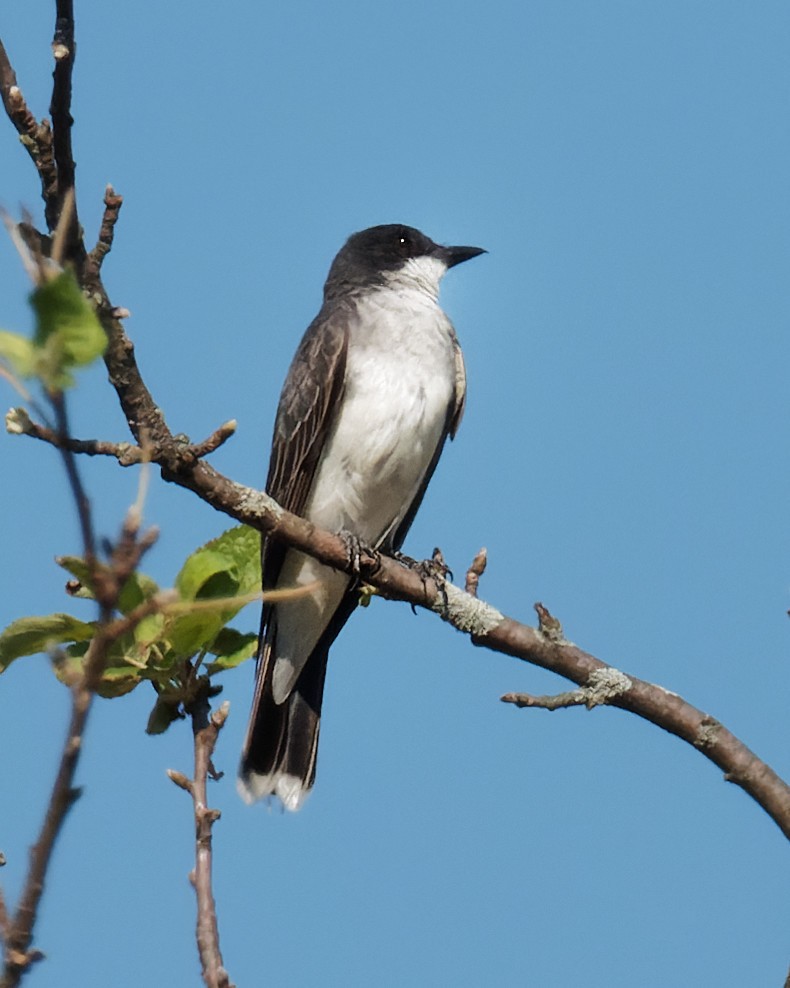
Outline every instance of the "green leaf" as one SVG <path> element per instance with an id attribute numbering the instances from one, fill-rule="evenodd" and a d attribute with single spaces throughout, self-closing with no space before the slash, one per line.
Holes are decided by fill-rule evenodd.
<path id="1" fill-rule="evenodd" d="M 175 652 L 182 657 L 189 657 L 206 648 L 215 638 L 227 619 L 226 610 L 212 613 L 204 611 L 180 614 L 168 622 L 165 635 Z"/>
<path id="2" fill-rule="evenodd" d="M 259 590 L 261 582 L 260 567 L 260 536 L 254 529 L 241 525 L 230 529 L 198 549 L 187 558 L 176 580 L 176 586 L 184 600 L 191 600 L 208 597 L 206 584 L 214 577 L 213 591 L 217 590 L 217 576 L 223 573 L 225 589 L 222 595 L 242 595 Z"/>
<path id="3" fill-rule="evenodd" d="M 70 370 L 93 362 L 105 351 L 107 338 L 92 306 L 85 297 L 71 272 L 63 271 L 53 279 L 46 281 L 34 290 L 30 298 L 37 320 L 33 343 L 37 352 L 36 371 L 48 388 L 58 389 L 68 386 L 73 382 Z"/>
<path id="4" fill-rule="evenodd" d="M 35 348 L 29 339 L 22 335 L 6 331 L 0 331 L 0 358 L 4 358 L 16 373 L 24 377 L 31 377 L 35 372 Z"/>
<path id="5" fill-rule="evenodd" d="M 104 698 L 112 698 L 124 695 L 130 692 L 146 679 L 137 668 L 127 665 L 105 668 L 96 690 L 98 694 Z"/>
<path id="6" fill-rule="evenodd" d="M 237 597 L 260 589 L 260 539 L 258 533 L 247 526 L 236 526 L 199 548 L 188 557 L 175 581 L 182 600 L 186 602 L 202 602 L 217 598 Z M 165 635 L 176 652 L 186 657 L 203 650 L 212 650 L 212 644 L 222 629 L 245 604 L 240 603 L 221 606 L 215 610 L 197 609 L 178 614 L 168 619 Z"/>
<path id="7" fill-rule="evenodd" d="M 139 572 L 133 572 L 126 582 L 119 596 L 118 608 L 125 615 L 158 592 L 159 586 L 151 577 Z M 161 615 L 152 615 L 160 620 L 161 627 Z"/>
<path id="8" fill-rule="evenodd" d="M 217 660 L 209 665 L 207 670 L 210 674 L 236 667 L 244 661 L 255 656 L 257 649 L 258 636 L 253 633 L 244 634 L 232 628 L 225 627 L 218 634 L 208 650 L 211 654 L 217 656 Z"/>
<path id="9" fill-rule="evenodd" d="M 123 614 L 127 614 L 145 600 L 152 596 L 159 590 L 158 584 L 151 578 L 141 572 L 132 572 L 119 595 L 118 608 Z M 91 579 L 90 569 L 82 557 L 74 556 L 61 556 L 56 558 L 55 562 L 79 581 L 82 586 L 73 596 L 93 599 L 95 595 Z"/>
<path id="10" fill-rule="evenodd" d="M 70 615 L 60 613 L 44 616 L 32 616 L 18 619 L 10 624 L 0 635 L 0 673 L 13 661 L 22 656 L 35 654 L 46 651 L 54 645 L 70 642 L 87 642 L 94 636 L 95 624 L 82 622 Z"/>
<path id="11" fill-rule="evenodd" d="M 173 659 L 172 652 L 165 659 L 158 648 L 138 644 L 131 633 L 127 633 L 109 645 L 106 657 L 106 665 L 96 689 L 97 694 L 104 698 L 111 698 L 127 694 L 144 682 L 153 680 L 165 684 L 170 683 L 170 669 Z M 54 664 L 54 670 L 58 679 L 68 685 L 72 683 L 82 675 L 87 643 L 78 642 L 67 647 Z"/>
<path id="12" fill-rule="evenodd" d="M 165 616 L 159 613 L 155 613 L 147 616 L 139 621 L 135 626 L 132 633 L 135 642 L 146 648 L 158 642 L 162 639 L 165 625 Z"/>

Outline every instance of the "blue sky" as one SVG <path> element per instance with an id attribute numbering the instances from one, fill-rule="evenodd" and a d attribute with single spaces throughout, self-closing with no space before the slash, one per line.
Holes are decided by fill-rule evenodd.
<path id="1" fill-rule="evenodd" d="M 257 4 L 119 5 L 79 0 L 74 135 L 82 223 L 94 238 L 107 181 L 126 197 L 105 281 L 115 304 L 127 306 L 140 365 L 172 428 L 199 439 L 233 416 L 238 435 L 212 459 L 219 469 L 252 486 L 264 483 L 274 407 L 294 347 L 317 308 L 329 261 L 350 232 L 380 222 L 408 222 L 442 243 L 478 243 L 491 253 L 448 274 L 442 294 L 466 353 L 470 392 L 464 424 L 441 464 L 404 549 L 422 557 L 438 544 L 458 575 L 483 544 L 491 556 L 481 595 L 526 621 L 540 599 L 563 621 L 567 636 L 611 664 L 675 690 L 722 721 L 787 778 L 788 750 L 788 366 L 790 9 L 783 2 L 568 2 Z M 618 710 L 518 711 L 497 702 L 504 691 L 555 692 L 566 686 L 553 675 L 479 649 L 426 614 L 378 601 L 351 622 L 332 651 L 316 791 L 296 817 L 241 804 L 233 782 L 252 686 L 252 666 L 226 677 L 231 713 L 216 760 L 227 776 L 210 793 L 223 815 L 216 829 L 216 888 L 225 961 L 238 985 L 732 986 L 781 984 L 790 957 L 787 846 L 776 825 L 699 754 L 656 728 Z M 156 739 L 142 733 L 153 697 L 143 691 L 96 706 L 78 779 L 85 788 L 59 843 L 37 932 L 47 956 L 29 984 L 196 984 L 190 803 L 164 776 L 167 767 L 190 771 L 191 738 L 185 724 Z M 56 454 L 30 440 L 1 436 L 4 575 L 0 620 L 70 608 L 51 557 L 78 550 L 78 531 Z M 67 720 L 67 696 L 41 657 L 17 662 L 0 683 L 0 846 L 9 860 L 2 879 L 13 900 L 42 814 Z M 155 483 L 146 516 L 163 531 L 146 569 L 168 586 L 187 552 L 228 526 L 187 492 Z M 27 99 L 40 115 L 49 104 L 52 3 L 35 0 L 0 27 Z M 101 529 L 112 535 L 135 493 L 136 475 L 104 461 L 83 463 Z M 125 439 L 124 423 L 98 368 L 72 398 L 76 434 Z M 36 177 L 5 123 L 1 201 L 39 210 Z M 0 243 L 1 326 L 29 328 L 25 278 L 7 242 Z"/>

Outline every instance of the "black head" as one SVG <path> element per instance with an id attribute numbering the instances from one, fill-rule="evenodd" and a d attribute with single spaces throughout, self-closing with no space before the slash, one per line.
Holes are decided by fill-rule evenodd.
<path id="1" fill-rule="evenodd" d="M 438 245 L 416 228 L 400 224 L 386 224 L 369 228 L 352 235 L 335 258 L 327 280 L 327 291 L 334 286 L 379 284 L 387 280 L 387 276 L 404 268 L 409 261 L 424 258 L 432 258 L 441 263 L 445 270 L 455 265 L 485 252 L 483 248 Z"/>

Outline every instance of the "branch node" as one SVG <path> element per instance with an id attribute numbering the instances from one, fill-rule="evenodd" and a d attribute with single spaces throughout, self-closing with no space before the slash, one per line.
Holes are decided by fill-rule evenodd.
<path id="1" fill-rule="evenodd" d="M 721 724 L 713 717 L 706 715 L 701 722 L 696 735 L 693 741 L 694 746 L 699 749 L 707 749 L 711 748 L 717 743 L 721 729 Z M 729 780 L 725 774 L 725 779 Z"/>
<path id="2" fill-rule="evenodd" d="M 552 615 L 542 603 L 538 602 L 534 604 L 534 608 L 538 616 L 538 630 L 550 641 L 556 643 L 564 643 L 565 639 L 560 621 Z"/>
<path id="3" fill-rule="evenodd" d="M 586 694 L 585 702 L 587 709 L 591 709 L 595 706 L 608 704 L 624 693 L 631 689 L 633 684 L 630 678 L 614 667 L 603 667 L 595 670 L 591 673 L 586 684 L 581 690 Z"/>
<path id="4" fill-rule="evenodd" d="M 481 643 L 476 639 L 482 639 L 504 620 L 503 614 L 491 605 L 469 594 L 450 583 L 445 583 L 442 593 L 431 608 L 458 630 L 472 635 L 476 645 Z"/>

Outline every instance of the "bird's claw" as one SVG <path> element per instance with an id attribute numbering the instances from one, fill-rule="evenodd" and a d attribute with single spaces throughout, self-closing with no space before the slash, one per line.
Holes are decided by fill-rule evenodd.
<path id="1" fill-rule="evenodd" d="M 354 576 L 361 577 L 361 560 L 363 555 L 370 556 L 374 563 L 373 571 L 374 573 L 380 564 L 380 553 L 367 545 L 354 533 L 344 529 L 337 533 L 345 544 L 348 564 Z"/>
<path id="2" fill-rule="evenodd" d="M 417 573 L 422 581 L 424 589 L 427 589 L 427 584 L 429 580 L 434 582 L 446 608 L 448 605 L 447 594 L 445 585 L 448 578 L 452 581 L 453 577 L 452 572 L 446 564 L 441 550 L 436 546 L 431 558 L 418 561 L 399 552 L 392 553 L 392 557 L 407 568 Z M 412 609 L 416 614 L 416 609 L 412 603 Z"/>

